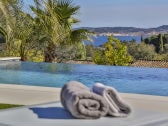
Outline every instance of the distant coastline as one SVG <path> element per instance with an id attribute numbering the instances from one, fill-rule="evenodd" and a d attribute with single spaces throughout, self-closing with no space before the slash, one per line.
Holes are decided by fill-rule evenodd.
<path id="1" fill-rule="evenodd" d="M 86 29 L 90 31 L 95 33 L 96 35 L 101 36 L 107 36 L 111 35 L 118 36 L 145 36 L 143 35 L 148 36 L 160 34 L 164 34 L 168 33 L 168 25 L 164 25 L 154 28 L 144 28 L 128 27 L 99 27 L 95 28 L 91 27 L 82 27 L 78 29 Z"/>
<path id="2" fill-rule="evenodd" d="M 96 34 L 97 37 L 106 36 L 111 36 L 109 35 L 118 36 L 140 36 L 140 35 L 129 33 L 131 34 L 118 33 L 100 33 Z"/>

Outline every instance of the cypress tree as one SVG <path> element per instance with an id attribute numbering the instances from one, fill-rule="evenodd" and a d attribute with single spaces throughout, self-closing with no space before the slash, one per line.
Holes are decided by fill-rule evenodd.
<path id="1" fill-rule="evenodd" d="M 144 42 L 143 35 L 141 35 L 141 42 Z"/>
<path id="2" fill-rule="evenodd" d="M 161 34 L 159 34 L 158 38 L 159 36 L 159 52 L 162 53 L 164 52 L 163 43 L 163 35 Z"/>

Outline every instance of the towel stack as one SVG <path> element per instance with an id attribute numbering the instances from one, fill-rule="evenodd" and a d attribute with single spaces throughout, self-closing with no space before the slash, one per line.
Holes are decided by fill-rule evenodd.
<path id="1" fill-rule="evenodd" d="M 88 87 L 87 87 L 81 83 L 76 81 L 71 81 L 66 84 L 63 87 L 61 91 L 61 102 L 65 109 L 67 109 L 71 114 L 73 116 L 76 118 L 85 119 L 94 119 L 99 118 L 103 116 L 121 117 L 125 117 L 129 115 L 131 113 L 131 109 L 129 105 L 124 101 L 116 90 L 112 87 L 106 86 L 100 83 L 96 83 L 93 87 L 93 91 L 90 91 Z"/>

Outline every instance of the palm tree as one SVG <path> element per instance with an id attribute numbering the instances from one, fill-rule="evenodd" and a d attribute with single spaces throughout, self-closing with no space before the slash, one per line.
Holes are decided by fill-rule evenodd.
<path id="1" fill-rule="evenodd" d="M 73 24 L 80 22 L 73 16 L 78 13 L 80 7 L 73 4 L 71 0 L 34 0 L 34 6 L 29 6 L 34 13 L 34 15 L 30 15 L 25 13 L 22 9 L 22 0 L 0 0 L 0 14 L 1 14 L 0 21 L 0 32 L 5 36 L 6 40 L 6 50 L 8 53 L 8 55 L 21 56 L 21 60 L 27 60 L 27 56 L 31 49 L 35 49 L 40 50 L 44 53 L 44 58 L 46 62 L 62 62 L 58 58 L 60 54 L 64 53 L 70 47 L 72 47 L 72 45 L 76 45 L 81 48 L 81 51 L 85 52 L 84 45 L 82 41 L 89 38 L 88 34 L 90 33 L 86 30 L 80 29 L 72 29 Z"/>
<path id="2" fill-rule="evenodd" d="M 57 58 L 60 53 L 55 53 L 59 51 L 56 50 L 62 51 L 60 49 L 66 50 L 65 49 L 70 45 L 78 43 L 81 43 L 81 40 L 85 40 L 86 39 L 88 34 L 87 30 L 74 30 L 72 29 L 72 25 L 79 22 L 80 21 L 73 17 L 78 12 L 80 7 L 78 6 L 73 5 L 71 0 L 34 0 L 35 6 L 30 6 L 30 7 L 34 13 L 37 26 L 35 31 L 39 32 L 35 34 L 37 34 L 39 43 L 43 45 L 44 49 L 43 48 L 44 52 L 45 62 L 58 62 L 62 61 Z"/>
<path id="3" fill-rule="evenodd" d="M 80 6 L 77 6 L 73 5 L 72 1 L 70 0 L 58 0 L 57 7 L 55 11 L 58 13 L 59 19 L 60 24 L 62 25 L 64 29 L 66 29 L 69 33 L 65 40 L 63 41 L 65 42 L 62 42 L 64 46 L 67 45 L 74 45 L 80 48 L 81 50 L 80 49 L 81 54 L 85 54 L 82 57 L 82 59 L 85 59 L 86 57 L 86 51 L 85 46 L 83 42 L 85 40 L 91 40 L 90 37 L 90 36 L 92 33 L 87 30 L 83 29 L 74 29 L 71 27 L 75 24 L 81 22 L 76 18 L 73 16 L 75 15 L 79 12 Z"/>
<path id="4" fill-rule="evenodd" d="M 27 56 L 31 48 L 32 49 L 33 49 L 35 44 L 31 42 L 33 42 L 33 32 L 34 20 L 30 15 L 23 12 L 22 9 L 22 1 L 20 0 L 4 0 L 0 1 L 0 13 L 2 13 L 1 21 L 1 25 L 0 26 L 4 26 L 0 28 L 1 33 L 2 32 L 6 39 L 6 52 L 8 56 L 20 56 L 22 61 L 23 61 L 27 60 Z"/>
<path id="5" fill-rule="evenodd" d="M 64 30 L 58 21 L 58 16 L 54 9 L 56 6 L 56 1 L 52 0 L 44 1 L 46 0 L 34 0 L 35 6 L 30 6 L 31 9 L 34 13 L 35 17 L 34 19 L 36 24 L 34 28 L 35 34 L 36 37 L 37 35 L 36 41 L 38 41 L 41 47 L 43 47 L 45 61 L 48 62 L 52 62 L 56 60 L 55 53 L 55 49 L 63 39 L 63 35 L 67 33 L 64 32 Z"/>
<path id="6" fill-rule="evenodd" d="M 28 60 L 27 59 L 28 55 L 31 50 L 35 49 L 37 44 L 33 41 L 35 41 L 33 33 L 33 28 L 35 24 L 34 23 L 34 19 L 28 14 L 27 14 L 20 10 L 19 12 L 18 10 L 18 15 L 16 16 L 15 17 L 17 21 L 17 23 L 15 25 L 15 30 L 14 34 L 15 40 L 13 44 L 14 44 L 13 47 L 15 49 L 14 53 L 16 50 L 19 54 L 19 57 L 20 55 L 22 61 Z"/>
<path id="7" fill-rule="evenodd" d="M 11 40 L 12 42 L 12 37 L 13 29 L 15 21 L 12 15 L 14 14 L 14 10 L 13 10 L 16 6 L 17 1 L 15 0 L 12 1 L 8 0 L 1 0 L 0 3 L 0 7 L 1 17 L 2 15 L 1 20 L 1 32 L 3 28 L 3 33 L 7 33 L 5 34 L 6 42 L 6 46 L 9 51 Z"/>

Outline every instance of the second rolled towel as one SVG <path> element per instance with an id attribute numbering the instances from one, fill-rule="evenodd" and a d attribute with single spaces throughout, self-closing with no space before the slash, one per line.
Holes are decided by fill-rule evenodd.
<path id="1" fill-rule="evenodd" d="M 99 118 L 106 115 L 109 109 L 109 107 L 107 103 L 103 97 L 92 92 L 86 86 L 79 82 L 75 81 L 71 81 L 64 85 L 61 91 L 61 102 L 65 109 L 66 109 L 76 118 L 90 119 L 95 118 Z"/>
<path id="2" fill-rule="evenodd" d="M 106 86 L 100 83 L 96 83 L 93 87 L 93 92 L 98 94 L 102 96 L 103 96 L 107 103 L 108 103 L 109 107 L 108 115 L 115 117 L 124 117 L 128 116 L 131 112 L 131 108 L 121 97 L 117 91 L 117 90 L 112 87 Z"/>

